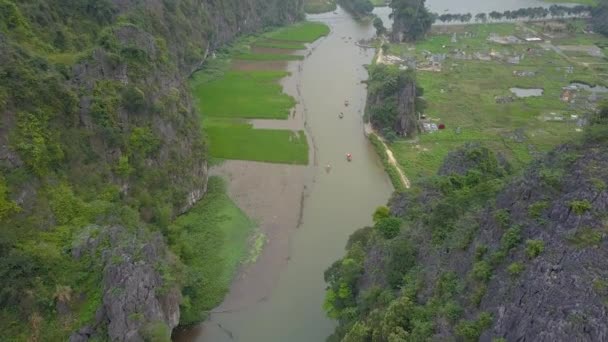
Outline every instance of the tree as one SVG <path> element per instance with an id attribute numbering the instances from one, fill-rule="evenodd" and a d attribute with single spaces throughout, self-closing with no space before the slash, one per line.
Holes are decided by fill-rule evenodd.
<path id="1" fill-rule="evenodd" d="M 485 22 L 487 21 L 487 17 L 486 13 L 477 13 L 479 14 L 475 15 L 475 21 L 480 22 L 486 23 Z"/>
<path id="2" fill-rule="evenodd" d="M 377 35 L 380 36 L 386 33 L 386 29 L 381 18 L 377 17 L 373 20 L 373 24 L 376 30 Z"/>
<path id="3" fill-rule="evenodd" d="M 463 15 L 462 14 L 461 21 L 464 22 L 470 22 L 472 18 L 472 14 L 471 13 L 467 13 Z"/>
<path id="4" fill-rule="evenodd" d="M 386 239 L 391 239 L 395 237 L 399 234 L 400 228 L 402 222 L 400 219 L 393 217 L 387 217 L 389 218 L 384 218 L 377 221 L 374 227 L 379 230 Z"/>
<path id="5" fill-rule="evenodd" d="M 503 14 L 499 12 L 495 11 L 493 11 L 489 13 L 489 17 L 494 20 L 500 20 L 503 16 Z"/>
<path id="6" fill-rule="evenodd" d="M 393 41 L 401 42 L 402 41 L 415 41 L 424 37 L 430 28 L 435 19 L 435 18 L 425 6 L 425 0 L 393 0 L 390 5 L 392 12 L 391 16 L 393 19 Z"/>

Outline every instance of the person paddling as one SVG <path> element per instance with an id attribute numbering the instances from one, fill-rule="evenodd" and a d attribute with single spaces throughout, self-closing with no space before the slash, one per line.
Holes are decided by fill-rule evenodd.
<path id="1" fill-rule="evenodd" d="M 344 116 L 343 112 L 340 112 L 339 117 L 341 120 Z"/>

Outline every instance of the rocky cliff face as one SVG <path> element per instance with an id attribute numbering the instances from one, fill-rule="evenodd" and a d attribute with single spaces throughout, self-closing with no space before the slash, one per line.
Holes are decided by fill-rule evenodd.
<path id="1" fill-rule="evenodd" d="M 400 70 L 395 66 L 379 65 L 369 67 L 368 94 L 366 109 L 366 114 L 375 129 L 380 133 L 385 135 L 390 132 L 403 136 L 412 137 L 416 135 L 418 131 L 418 118 L 416 112 L 416 102 L 418 97 L 418 93 L 414 77 L 410 72 Z"/>
<path id="2" fill-rule="evenodd" d="M 0 0 L 0 224 L 8 229 L 0 244 L 0 273 L 14 275 L 0 281 L 0 286 L 7 289 L 0 297 L 0 306 L 8 310 L 2 326 L 8 337 L 64 340 L 72 327 L 85 326 L 71 338 L 83 340 L 106 330 L 113 341 L 137 341 L 151 333 L 174 328 L 179 320 L 179 279 L 167 277 L 166 268 L 180 262 L 172 260 L 161 235 L 173 217 L 186 211 L 205 194 L 207 181 L 206 147 L 201 132 L 199 113 L 194 111 L 186 80 L 203 62 L 211 51 L 241 34 L 254 32 L 268 26 L 284 25 L 301 18 L 302 0 L 150 0 L 54 0 L 22 1 Z M 99 225 L 97 240 L 105 242 L 87 252 L 73 252 L 82 248 L 71 246 L 91 224 Z M 84 270 L 80 278 L 64 269 L 86 269 L 103 274 L 102 284 L 95 284 L 91 275 Z M 95 253 L 102 256 L 97 263 L 75 254 Z M 32 293 L 28 298 L 19 295 L 20 290 Z M 33 247 L 41 241 L 47 249 Z M 28 269 L 16 274 L 13 269 Z"/>
<path id="3" fill-rule="evenodd" d="M 398 338 L 409 341 L 430 339 L 476 341 L 598 341 L 607 338 L 606 309 L 608 269 L 602 264 L 606 256 L 606 213 L 608 209 L 608 150 L 604 140 L 563 146 L 532 165 L 520 175 L 511 175 L 509 164 L 488 150 L 475 145 L 450 153 L 437 177 L 427 180 L 412 190 L 394 196 L 390 203 L 391 217 L 377 219 L 375 227 L 362 230 L 352 235 L 346 257 L 332 266 L 325 275 L 330 285 L 325 309 L 341 320 L 333 339 L 386 341 Z M 387 220 L 401 221 L 400 233 L 396 236 L 386 234 Z"/>

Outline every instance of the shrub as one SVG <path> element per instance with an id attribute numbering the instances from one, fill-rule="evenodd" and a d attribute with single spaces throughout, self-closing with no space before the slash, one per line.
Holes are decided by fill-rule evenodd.
<path id="1" fill-rule="evenodd" d="M 162 322 L 152 322 L 154 323 L 149 323 L 142 329 L 141 334 L 145 342 L 170 342 L 171 333 L 167 325 Z"/>
<path id="2" fill-rule="evenodd" d="M 591 228 L 585 227 L 579 229 L 576 233 L 569 238 L 570 242 L 580 248 L 586 247 L 597 246 L 601 243 L 602 239 L 602 233 Z"/>
<path id="3" fill-rule="evenodd" d="M 382 219 L 388 218 L 390 215 L 390 211 L 388 207 L 384 206 L 379 206 L 375 211 L 373 215 L 373 221 L 376 222 L 377 222 Z"/>
<path id="4" fill-rule="evenodd" d="M 498 223 L 501 227 L 501 228 L 505 228 L 509 226 L 510 222 L 510 216 L 509 212 L 505 209 L 500 209 L 495 212 L 494 217 Z"/>
<path id="5" fill-rule="evenodd" d="M 380 220 L 375 224 L 375 228 L 379 230 L 386 239 L 391 239 L 395 237 L 399 234 L 400 227 L 402 223 L 400 219 L 392 217 L 386 218 Z"/>
<path id="6" fill-rule="evenodd" d="M 470 303 L 476 307 L 480 305 L 481 301 L 485 295 L 487 291 L 487 288 L 485 284 L 479 286 L 470 294 L 469 299 Z"/>
<path id="7" fill-rule="evenodd" d="M 405 239 L 396 239 L 391 243 L 390 250 L 390 254 L 387 266 L 388 276 L 387 278 L 390 285 L 394 288 L 396 288 L 402 285 L 405 274 L 415 265 L 416 257 L 415 249 L 411 245 L 409 241 Z"/>
<path id="8" fill-rule="evenodd" d="M 538 201 L 529 206 L 528 211 L 529 216 L 536 219 L 541 217 L 542 214 L 544 210 L 548 208 L 548 202 L 546 201 Z"/>
<path id="9" fill-rule="evenodd" d="M 547 185 L 554 188 L 558 188 L 560 186 L 562 179 L 563 175 L 561 171 L 549 169 L 542 169 L 539 174 L 540 175 L 540 179 Z"/>
<path id="10" fill-rule="evenodd" d="M 492 268 L 488 262 L 484 261 L 477 261 L 473 266 L 472 275 L 474 279 L 485 282 L 489 280 L 491 278 L 492 274 Z"/>
<path id="11" fill-rule="evenodd" d="M 488 251 L 488 247 L 486 245 L 482 244 L 476 247 L 475 254 L 475 260 L 479 261 L 480 260 L 482 259 L 487 252 Z"/>
<path id="12" fill-rule="evenodd" d="M 0 221 L 12 214 L 20 211 L 20 207 L 13 201 L 8 197 L 8 189 L 6 185 L 5 180 L 0 173 Z"/>
<path id="13" fill-rule="evenodd" d="M 521 241 L 521 228 L 518 226 L 514 226 L 510 228 L 503 235 L 501 239 L 501 249 L 502 249 L 506 252 L 510 251 L 513 248 Z"/>
<path id="14" fill-rule="evenodd" d="M 527 254 L 529 258 L 534 258 L 541 254 L 544 250 L 544 242 L 541 240 L 527 240 L 526 243 L 526 254 Z"/>
<path id="15" fill-rule="evenodd" d="M 569 206 L 572 211 L 577 215 L 582 215 L 586 212 L 592 209 L 592 207 L 591 203 L 587 200 L 574 200 L 569 203 Z"/>
<path id="16" fill-rule="evenodd" d="M 525 266 L 520 262 L 514 262 L 507 267 L 507 270 L 510 276 L 515 277 L 521 274 L 525 268 Z"/>
<path id="17" fill-rule="evenodd" d="M 474 321 L 462 321 L 456 325 L 455 329 L 456 335 L 461 337 L 466 341 L 478 341 L 480 336 L 482 332 L 490 327 L 492 323 L 493 319 L 491 313 L 484 312 L 480 314 L 478 319 Z"/>
<path id="18" fill-rule="evenodd" d="M 138 112 L 144 109 L 146 104 L 146 101 L 144 92 L 138 88 L 134 86 L 130 86 L 125 89 L 122 94 L 122 104 L 124 108 L 131 112 Z"/>

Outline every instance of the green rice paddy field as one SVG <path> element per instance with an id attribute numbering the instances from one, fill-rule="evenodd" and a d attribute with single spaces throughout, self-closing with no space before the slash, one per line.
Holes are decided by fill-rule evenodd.
<path id="1" fill-rule="evenodd" d="M 230 48 L 220 52 L 216 58 L 207 62 L 202 69 L 192 77 L 191 86 L 197 108 L 201 116 L 204 131 L 208 139 L 211 157 L 219 159 L 231 159 L 293 164 L 308 164 L 308 146 L 304 131 L 297 131 L 270 129 L 255 129 L 246 121 L 250 119 L 268 119 L 285 120 L 296 103 L 294 98 L 284 93 L 279 81 L 289 74 L 277 63 L 277 70 L 256 70 L 254 63 L 252 70 L 235 70 L 232 60 L 244 60 L 252 63 L 274 61 L 287 61 L 304 59 L 297 51 L 306 48 L 305 43 L 311 43 L 329 33 L 329 28 L 324 24 L 312 22 L 303 22 L 291 26 L 282 28 L 253 37 L 245 37 L 238 41 Z M 255 53 L 252 47 L 285 49 L 285 53 Z"/>

